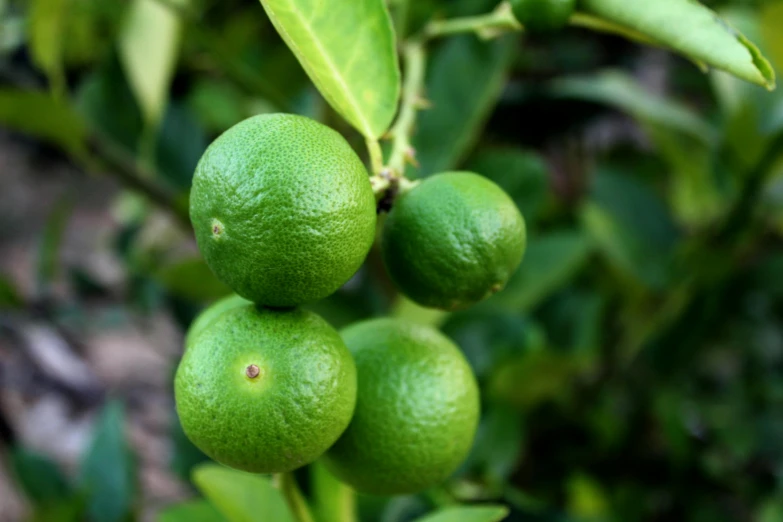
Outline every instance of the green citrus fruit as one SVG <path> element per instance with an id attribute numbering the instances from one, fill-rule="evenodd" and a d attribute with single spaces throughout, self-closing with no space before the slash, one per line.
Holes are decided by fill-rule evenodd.
<path id="1" fill-rule="evenodd" d="M 208 324 L 190 344 L 178 368 L 175 379 L 175 396 L 178 415 L 187 437 L 208 456 L 226 465 L 251 472 L 266 473 L 289 471 L 314 461 L 336 441 L 349 423 L 354 410 L 356 395 L 356 369 L 351 355 L 337 332 L 316 314 L 302 310 L 272 310 L 246 305 L 225 311 Z"/>
<path id="2" fill-rule="evenodd" d="M 534 31 L 551 31 L 559 29 L 567 25 L 570 17 L 574 11 L 576 6 L 576 0 L 511 0 L 513 14 L 517 19 L 527 30 Z"/>
<path id="3" fill-rule="evenodd" d="M 430 177 L 397 199 L 385 223 L 382 238 L 382 250 L 384 261 L 390 276 L 403 293 L 422 306 L 452 310 L 465 308 L 487 297 L 503 288 L 520 263 L 525 249 L 526 237 L 524 219 L 511 198 L 493 182 L 479 175 L 467 172 L 448 172 Z"/>
<path id="4" fill-rule="evenodd" d="M 209 325 L 213 320 L 224 312 L 231 309 L 249 304 L 247 300 L 235 294 L 223 298 L 217 301 L 212 304 L 199 314 L 191 324 L 187 332 L 185 340 L 185 346 L 187 347 L 199 333 Z"/>
<path id="5" fill-rule="evenodd" d="M 356 411 L 348 429 L 325 456 L 325 464 L 337 477 L 359 491 L 375 494 L 400 494 L 418 492 L 440 483 L 453 473 L 466 456 L 473 442 L 479 416 L 479 393 L 473 372 L 457 347 L 441 333 L 429 327 L 393 319 L 376 319 L 354 325 L 340 332 L 356 361 L 358 384 Z"/>
<path id="6" fill-rule="evenodd" d="M 217 276 L 238 294 L 258 304 L 276 307 L 287 307 L 318 300 L 331 294 L 350 278 L 362 264 L 374 240 L 376 218 L 375 200 L 365 167 L 346 141 L 335 131 L 315 121 L 296 115 L 273 114 L 253 117 L 237 124 L 212 143 L 199 162 L 194 177 L 190 203 L 190 213 L 199 247 L 207 263 Z"/>

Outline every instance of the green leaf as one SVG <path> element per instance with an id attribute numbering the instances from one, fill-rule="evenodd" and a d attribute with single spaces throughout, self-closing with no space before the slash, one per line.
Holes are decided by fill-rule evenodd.
<path id="1" fill-rule="evenodd" d="M 780 29 L 783 25 L 783 3 L 779 2 L 770 2 L 763 5 L 757 15 L 764 43 L 762 47 L 767 51 L 774 66 L 777 71 L 783 71 L 783 33 Z"/>
<path id="2" fill-rule="evenodd" d="M 169 265 L 158 271 L 154 276 L 168 291 L 175 295 L 189 300 L 202 302 L 209 301 L 223 297 L 231 293 L 230 288 L 216 278 L 202 258 L 196 257 Z"/>
<path id="3" fill-rule="evenodd" d="M 441 329 L 445 334 L 456 342 L 470 364 L 477 378 L 482 382 L 500 364 L 505 360 L 530 350 L 542 348 L 544 335 L 539 326 L 528 318 L 522 318 L 518 312 L 500 309 L 495 302 L 489 301 L 477 305 L 469 309 L 452 313 Z"/>
<path id="4" fill-rule="evenodd" d="M 314 0 L 260 0 L 272 22 L 324 97 L 338 113 L 368 138 L 378 138 L 387 130 L 397 109 L 400 87 L 400 75 L 394 33 L 389 14 L 383 0 L 353 0 L 349 2 L 326 2 Z"/>
<path id="5" fill-rule="evenodd" d="M 203 464 L 195 469 L 193 473 L 193 481 L 201 491 L 226 518 L 232 522 L 294 522 L 282 495 L 266 477 L 234 470 L 214 464 Z"/>
<path id="6" fill-rule="evenodd" d="M 156 148 L 156 156 L 158 171 L 168 184 L 185 194 L 192 184 L 192 177 L 198 162 L 208 144 L 205 133 L 195 116 L 185 105 L 174 101 L 168 106 L 158 136 L 158 140 Z"/>
<path id="7" fill-rule="evenodd" d="M 639 83 L 624 72 L 613 70 L 606 70 L 594 75 L 561 78 L 550 83 L 549 90 L 553 96 L 574 98 L 608 105 L 625 112 L 640 121 L 682 133 L 706 143 L 716 140 L 716 131 L 696 113 L 687 107 L 672 100 L 656 96 L 646 91 Z"/>
<path id="8" fill-rule="evenodd" d="M 755 519 L 758 522 L 775 522 L 783 519 L 783 499 L 773 497 L 768 499 L 763 503 L 761 505 Z"/>
<path id="9" fill-rule="evenodd" d="M 0 273 L 0 310 L 7 309 L 13 309 L 20 308 L 23 304 L 23 299 L 11 279 Z"/>
<path id="10" fill-rule="evenodd" d="M 37 507 L 28 522 L 83 522 L 85 519 L 85 499 L 83 494 L 75 494 L 52 503 Z"/>
<path id="11" fill-rule="evenodd" d="M 595 174 L 591 194 L 592 200 L 598 203 L 612 214 L 616 219 L 633 232 L 651 248 L 661 251 L 670 251 L 680 238 L 679 231 L 669 216 L 667 205 L 649 185 L 624 166 L 616 167 L 612 165 L 600 165 Z"/>
<path id="12" fill-rule="evenodd" d="M 0 89 L 0 124 L 8 129 L 32 136 L 51 143 L 80 158 L 84 157 L 86 153 L 85 143 L 86 133 L 86 128 L 80 116 L 72 110 L 65 100 L 53 97 L 47 93 L 39 91 L 26 91 L 10 89 Z"/>
<path id="13" fill-rule="evenodd" d="M 723 125 L 723 144 L 740 163 L 736 171 L 748 171 L 759 160 L 771 138 L 779 127 L 779 123 L 775 121 L 777 113 L 783 105 L 783 95 L 779 92 L 771 95 L 720 71 L 716 71 L 710 75 L 715 94 L 722 111 L 721 118 Z M 779 44 L 774 38 L 781 14 L 774 4 L 770 4 L 762 10 L 736 6 L 721 10 L 720 15 L 751 38 L 758 39 L 762 44 L 762 49 L 770 54 L 774 60 L 777 55 L 776 50 Z M 776 64 L 779 70 L 783 64 Z"/>
<path id="14" fill-rule="evenodd" d="M 175 69 L 182 29 L 181 18 L 176 11 L 186 6 L 186 0 L 167 0 L 163 2 L 155 0 L 133 0 L 119 42 L 120 58 L 125 70 L 132 90 L 139 103 L 147 125 L 155 127 L 162 118 L 169 94 L 169 88 Z"/>
<path id="15" fill-rule="evenodd" d="M 578 375 L 583 371 L 584 362 L 574 357 L 547 349 L 527 353 L 514 359 L 508 360 L 495 371 L 487 387 L 487 393 L 489 397 L 523 410 L 530 410 L 546 402 L 560 402 L 568 400 L 573 394 Z"/>
<path id="16" fill-rule="evenodd" d="M 158 514 L 157 522 L 225 522 L 226 518 L 211 504 L 207 501 L 203 500 L 197 500 L 184 503 L 164 510 Z"/>
<path id="17" fill-rule="evenodd" d="M 203 125 L 213 132 L 221 132 L 237 123 L 243 119 L 251 115 L 250 104 L 238 88 L 229 82 L 210 79 L 197 79 L 194 84 L 188 96 L 188 104 L 192 111 L 196 114 Z"/>
<path id="18" fill-rule="evenodd" d="M 681 53 L 691 59 L 728 72 L 750 82 L 772 89 L 775 85 L 775 75 L 771 66 L 754 44 L 720 18 L 711 10 L 694 0 L 658 0 L 654 2 L 628 2 L 624 0 L 583 0 L 580 4 L 580 10 L 649 37 L 652 40 Z"/>
<path id="19" fill-rule="evenodd" d="M 395 496 L 388 500 L 380 515 L 375 514 L 367 519 L 372 520 L 379 520 L 383 522 L 408 522 L 419 516 L 423 515 L 431 510 L 431 506 L 421 496 L 413 495 L 405 495 L 401 496 Z M 363 496 L 359 496 L 359 501 L 366 506 L 366 499 L 371 499 L 374 497 Z M 362 517 L 363 521 L 366 518 Z"/>
<path id="20" fill-rule="evenodd" d="M 568 496 L 568 511 L 571 515 L 580 519 L 596 520 L 609 515 L 609 500 L 606 493 L 600 484 L 592 478 L 582 473 L 574 473 L 569 479 L 567 484 Z"/>
<path id="21" fill-rule="evenodd" d="M 509 512 L 508 508 L 504 506 L 495 506 L 487 505 L 483 506 L 447 507 L 429 515 L 416 519 L 416 522 L 498 522 L 506 518 Z"/>
<path id="22" fill-rule="evenodd" d="M 537 153 L 530 151 L 508 148 L 510 149 L 489 149 L 476 154 L 469 162 L 465 169 L 482 175 L 494 181 L 512 197 L 525 218 L 528 228 L 536 221 L 545 204 L 548 193 L 548 169 L 544 159 Z"/>
<path id="23" fill-rule="evenodd" d="M 354 491 L 331 474 L 321 462 L 315 462 L 311 467 L 311 482 L 313 490 L 315 516 L 319 522 L 329 522 L 343 520 L 356 520 L 356 495 Z"/>
<path id="24" fill-rule="evenodd" d="M 29 42 L 33 60 L 46 74 L 52 87 L 55 92 L 62 92 L 65 86 L 65 80 L 63 66 L 63 36 L 65 32 L 66 18 L 68 6 L 67 0 L 33 0 L 30 12 Z"/>
<path id="25" fill-rule="evenodd" d="M 681 234 L 672 222 L 664 202 L 646 185 L 626 171 L 616 171 L 603 165 L 597 172 L 591 200 L 584 205 L 581 212 L 583 227 L 610 263 L 621 273 L 641 284 L 652 289 L 662 289 L 666 284 L 671 273 L 673 251 Z"/>
<path id="26" fill-rule="evenodd" d="M 417 131 L 413 138 L 413 144 L 420 167 L 420 175 L 425 176 L 453 168 L 464 158 L 478 138 L 486 120 L 499 97 L 511 64 L 511 59 L 518 40 L 513 34 L 489 42 L 481 41 L 470 35 L 448 39 L 432 56 L 426 83 L 426 94 L 432 106 L 418 115 Z"/>
<path id="27" fill-rule="evenodd" d="M 510 280 L 506 288 L 491 299 L 499 305 L 516 310 L 533 308 L 549 295 L 563 286 L 583 267 L 592 249 L 592 245 L 588 238 L 581 233 L 573 231 L 560 231 L 529 239 L 525 257 L 520 267 Z"/>
<path id="28" fill-rule="evenodd" d="M 126 79 L 126 76 L 117 57 L 112 55 L 101 68 L 94 71 L 81 83 L 77 95 L 77 107 L 93 131 L 130 153 L 137 149 L 143 128 L 143 116 Z"/>
<path id="29" fill-rule="evenodd" d="M 130 513 L 137 490 L 135 472 L 135 461 L 124 432 L 124 415 L 122 403 L 112 401 L 106 404 L 97 421 L 93 440 L 82 460 L 80 474 L 80 484 L 88 494 L 88 512 L 93 522 L 117 522 L 126 520 Z"/>
<path id="30" fill-rule="evenodd" d="M 436 326 L 443 322 L 448 315 L 446 311 L 423 307 L 401 295 L 400 295 L 393 306 L 393 309 L 391 313 L 394 317 L 414 322 L 420 324 L 431 326 Z"/>
<path id="31" fill-rule="evenodd" d="M 667 252 L 658 252 L 648 244 L 631 229 L 602 207 L 593 203 L 586 203 L 581 210 L 580 216 L 583 226 L 597 244 L 599 249 L 614 268 L 632 281 L 649 288 L 659 290 L 663 288 L 667 282 L 670 267 L 666 259 Z"/>
<path id="32" fill-rule="evenodd" d="M 36 506 L 52 505 L 70 496 L 71 490 L 64 476 L 56 464 L 44 456 L 21 448 L 14 448 L 10 454 L 10 464 L 17 483 L 28 499 Z"/>
<path id="33" fill-rule="evenodd" d="M 671 175 L 670 186 L 672 205 L 681 221 L 691 226 L 700 226 L 708 223 L 719 214 L 722 202 L 713 175 L 712 152 L 717 142 L 717 131 L 696 113 L 681 103 L 648 93 L 638 82 L 626 74 L 618 71 L 608 70 L 592 76 L 564 78 L 550 83 L 550 91 L 553 95 L 590 101 L 611 106 L 631 115 L 646 132 L 669 167 Z"/>
<path id="34" fill-rule="evenodd" d="M 672 461 L 676 461 L 681 465 L 685 464 L 693 450 L 691 437 L 683 411 L 684 398 L 674 390 L 665 389 L 661 386 L 655 397 L 653 408 L 657 425 L 666 444 L 669 457 Z"/>
<path id="35" fill-rule="evenodd" d="M 469 458 L 472 463 L 479 465 L 488 478 L 499 484 L 508 479 L 516 468 L 524 446 L 525 440 L 523 421 L 520 414 L 504 404 L 490 403 L 487 408 L 479 427 L 473 449 Z"/>
<path id="36" fill-rule="evenodd" d="M 679 222 L 693 228 L 706 227 L 720 216 L 727 203 L 715 174 L 713 148 L 696 141 L 680 134 L 650 126 L 647 131 L 661 157 L 669 166 L 669 203 Z"/>

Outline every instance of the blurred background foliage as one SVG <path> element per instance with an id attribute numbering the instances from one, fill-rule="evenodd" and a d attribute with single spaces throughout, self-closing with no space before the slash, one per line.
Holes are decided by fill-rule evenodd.
<path id="1" fill-rule="evenodd" d="M 569 29 L 549 36 L 510 35 L 485 43 L 472 36 L 448 37 L 432 48 L 427 75 L 428 110 L 421 113 L 415 139 L 420 177 L 451 168 L 471 169 L 503 185 L 525 214 L 531 235 L 525 261 L 504 292 L 469 310 L 448 315 L 419 309 L 396 295 L 374 251 L 361 271 L 339 293 L 312 307 L 337 327 L 371 316 L 394 314 L 440 326 L 464 351 L 482 384 L 483 418 L 472 455 L 447 485 L 422 495 L 387 499 L 360 497 L 362 521 L 410 521 L 437 506 L 488 501 L 509 506 L 509 521 L 562 522 L 596 521 L 771 522 L 783 520 L 783 91 L 771 93 L 718 72 L 702 73 L 686 60 L 610 36 Z M 253 114 L 282 110 L 307 115 L 340 130 L 363 155 L 363 141 L 319 96 L 256 2 L 241 0 L 0 0 L 0 184 L 0 327 L 0 465 L 10 482 L 0 492 L 0 521 L 224 520 L 221 497 L 268 498 L 268 481 L 227 486 L 218 469 L 197 466 L 205 459 L 181 435 L 169 385 L 184 331 L 199 309 L 227 292 L 197 255 L 187 219 L 187 193 L 195 164 L 208 143 L 229 126 Z M 706 1 L 755 41 L 783 74 L 783 1 Z M 406 27 L 411 33 L 431 18 L 483 13 L 494 7 L 492 0 L 424 0 L 411 2 Z M 138 355 L 132 346 L 107 353 L 109 332 L 127 333 L 129 322 L 155 355 Z M 152 430 L 157 450 L 151 457 L 141 432 L 151 401 L 166 415 Z M 335 484 L 321 485 L 317 468 L 299 473 L 307 492 L 328 495 Z M 52 411 L 38 406 L 55 396 L 67 421 L 40 436 Z M 35 174 L 21 177 L 7 156 L 21 150 Z M 274 520 L 275 499 L 265 515 L 249 507 L 239 520 Z M 102 262 L 69 263 L 68 247 Z M 11 187 L 20 184 L 33 194 L 21 208 Z M 154 393 L 143 391 L 145 373 L 159 376 Z M 106 222 L 95 239 L 90 219 Z"/>

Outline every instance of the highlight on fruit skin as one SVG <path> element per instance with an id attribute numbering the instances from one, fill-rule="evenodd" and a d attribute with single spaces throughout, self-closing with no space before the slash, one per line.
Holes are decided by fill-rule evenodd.
<path id="1" fill-rule="evenodd" d="M 326 298 L 351 278 L 360 267 L 374 242 L 376 221 L 375 197 L 364 164 L 342 136 L 327 126 L 306 117 L 289 114 L 264 114 L 242 121 L 225 132 L 209 146 L 197 165 L 190 196 L 190 215 L 199 248 L 210 269 L 237 294 L 257 304 L 273 307 L 292 307 Z"/>
<path id="2" fill-rule="evenodd" d="M 180 421 L 186 436 L 209 457 L 230 467 L 256 473 L 273 473 L 290 471 L 315 461 L 338 439 L 350 422 L 356 402 L 356 368 L 352 357 L 337 331 L 316 314 L 302 310 L 270 310 L 246 304 L 225 310 L 207 324 L 190 343 L 177 370 L 175 380 L 175 402 Z"/>
<path id="3" fill-rule="evenodd" d="M 356 362 L 358 380 L 356 409 L 351 423 L 345 432 L 324 457 L 323 461 L 332 474 L 358 491 L 371 494 L 389 495 L 414 493 L 428 489 L 446 480 L 465 459 L 473 443 L 479 418 L 479 391 L 473 371 L 458 348 L 446 337 L 434 328 L 397 319 L 384 318 L 364 321 L 345 328 L 341 333 Z"/>
<path id="4" fill-rule="evenodd" d="M 397 198 L 384 224 L 381 242 L 383 260 L 391 279 L 406 296 L 422 306 L 452 311 L 466 308 L 502 290 L 521 262 L 526 246 L 526 232 L 524 219 L 513 200 L 491 180 L 471 172 L 445 172 L 425 179 L 421 183 Z"/>

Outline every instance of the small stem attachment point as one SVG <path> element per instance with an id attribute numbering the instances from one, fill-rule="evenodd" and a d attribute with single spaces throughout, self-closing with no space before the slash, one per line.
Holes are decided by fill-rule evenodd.
<path id="1" fill-rule="evenodd" d="M 248 366 L 247 367 L 245 373 L 248 378 L 253 379 L 257 378 L 260 374 L 261 373 L 260 369 L 257 365 L 253 364 L 252 364 Z"/>
<path id="2" fill-rule="evenodd" d="M 383 197 L 390 187 L 391 185 L 391 179 L 389 175 L 384 175 L 387 171 L 383 170 L 380 175 L 378 175 L 371 177 L 370 180 L 373 192 L 377 201 L 383 198 Z"/>

